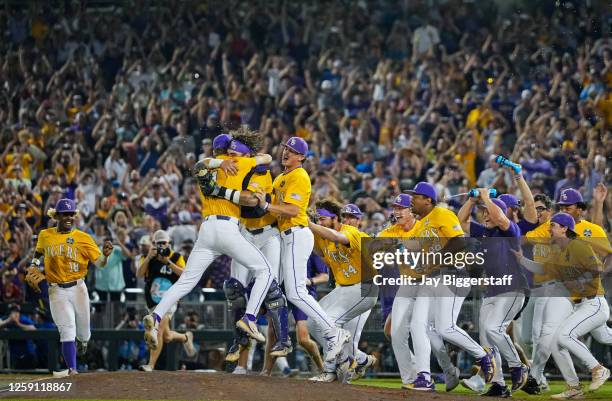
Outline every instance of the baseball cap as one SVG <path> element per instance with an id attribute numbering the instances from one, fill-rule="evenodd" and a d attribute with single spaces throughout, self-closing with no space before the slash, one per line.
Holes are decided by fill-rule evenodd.
<path id="1" fill-rule="evenodd" d="M 347 204 L 342 208 L 341 213 L 342 214 L 349 214 L 354 216 L 360 219 L 363 215 L 360 209 L 357 205 L 353 204 Z"/>
<path id="2" fill-rule="evenodd" d="M 582 195 L 577 189 L 569 188 L 562 191 L 559 198 L 558 205 L 569 205 L 580 204 L 584 205 L 584 201 Z"/>
<path id="3" fill-rule="evenodd" d="M 231 141 L 231 136 L 227 134 L 220 134 L 215 137 L 212 142 L 213 149 L 226 149 L 228 148 Z"/>
<path id="4" fill-rule="evenodd" d="M 513 195 L 509 194 L 503 194 L 497 197 L 497 199 L 501 200 L 505 205 L 506 207 L 511 208 L 518 208 L 520 207 L 520 203 L 517 197 Z"/>
<path id="5" fill-rule="evenodd" d="M 292 137 L 282 146 L 284 146 L 290 149 L 296 153 L 303 155 L 306 155 L 308 152 L 308 145 L 305 140 L 299 137 Z"/>
<path id="6" fill-rule="evenodd" d="M 74 200 L 70 199 L 64 198 L 62 199 L 61 199 L 56 203 L 55 210 L 56 213 L 76 213 L 77 209 Z"/>
<path id="7" fill-rule="evenodd" d="M 413 190 L 403 191 L 412 195 L 419 195 L 426 196 L 430 198 L 435 202 L 437 201 L 437 192 L 432 184 L 425 182 L 420 182 L 416 184 Z"/>
<path id="8" fill-rule="evenodd" d="M 150 236 L 148 235 L 143 235 L 138 242 L 139 245 L 152 245 Z"/>
<path id="9" fill-rule="evenodd" d="M 163 230 L 159 230 L 154 233 L 153 240 L 154 243 L 163 242 L 170 242 L 170 238 L 167 232 Z"/>
<path id="10" fill-rule="evenodd" d="M 567 229 L 573 232 L 575 227 L 575 222 L 574 218 L 570 215 L 566 213 L 560 212 L 552 216 L 550 221 L 558 224 L 564 227 L 565 227 L 569 228 Z"/>
<path id="11" fill-rule="evenodd" d="M 410 208 L 412 205 L 412 198 L 410 195 L 406 194 L 399 194 L 395 199 L 393 203 L 392 202 L 392 206 L 397 206 L 405 208 Z"/>

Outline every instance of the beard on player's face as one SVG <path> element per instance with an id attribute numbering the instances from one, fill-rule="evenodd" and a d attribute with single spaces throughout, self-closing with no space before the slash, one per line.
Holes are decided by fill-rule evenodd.
<path id="1" fill-rule="evenodd" d="M 75 219 L 75 214 L 73 213 L 61 213 L 63 214 L 58 214 L 58 230 L 64 232 L 69 231 L 74 227 Z"/>
<path id="2" fill-rule="evenodd" d="M 336 218 L 332 218 L 325 216 L 320 216 L 317 223 L 324 227 L 329 228 L 334 228 L 334 219 Z"/>

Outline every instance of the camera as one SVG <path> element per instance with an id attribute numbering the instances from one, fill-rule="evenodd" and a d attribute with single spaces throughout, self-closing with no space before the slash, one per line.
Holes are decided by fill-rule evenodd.
<path id="1" fill-rule="evenodd" d="M 159 245 L 157 247 L 157 252 L 158 256 L 166 257 L 170 255 L 171 251 L 170 248 L 164 248 L 163 246 Z"/>

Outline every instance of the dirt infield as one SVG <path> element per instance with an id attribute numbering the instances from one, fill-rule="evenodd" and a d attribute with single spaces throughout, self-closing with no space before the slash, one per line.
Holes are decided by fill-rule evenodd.
<path id="1" fill-rule="evenodd" d="M 267 401 L 374 401 L 383 400 L 396 401 L 409 399 L 420 401 L 431 400 L 450 401 L 474 399 L 473 398 L 456 394 L 428 394 L 376 387 L 349 385 L 342 385 L 335 383 L 313 383 L 305 380 L 252 376 L 239 376 L 223 373 L 169 372 L 160 371 L 151 373 L 133 372 L 110 372 L 81 374 L 69 379 L 57 379 L 39 380 L 35 383 L 52 382 L 73 382 L 70 391 L 61 393 L 57 392 L 0 392 L 0 398 L 59 399 L 159 399 Z"/>

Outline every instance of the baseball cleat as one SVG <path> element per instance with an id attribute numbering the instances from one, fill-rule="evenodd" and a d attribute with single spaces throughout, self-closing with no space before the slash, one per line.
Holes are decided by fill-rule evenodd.
<path id="1" fill-rule="evenodd" d="M 485 383 L 481 376 L 477 374 L 469 378 L 461 380 L 460 384 L 464 387 L 477 393 L 481 393 L 484 391 L 485 387 Z"/>
<path id="2" fill-rule="evenodd" d="M 486 392 L 481 396 L 496 397 L 503 398 L 507 398 L 511 397 L 511 393 L 507 386 L 505 385 L 501 385 L 497 383 L 493 383 L 487 392 Z"/>
<path id="3" fill-rule="evenodd" d="M 79 357 L 83 357 L 86 355 L 87 349 L 87 345 L 88 345 L 87 341 L 81 341 L 78 339 L 76 340 L 77 346 L 77 354 Z"/>
<path id="4" fill-rule="evenodd" d="M 246 316 L 245 316 L 237 322 L 236 325 L 237 328 L 245 333 L 250 337 L 261 343 L 265 343 L 266 339 L 259 331 L 256 325 L 256 321 L 252 321 Z"/>
<path id="5" fill-rule="evenodd" d="M 580 399 L 584 398 L 584 393 L 581 385 L 579 385 L 575 387 L 569 386 L 567 386 L 567 388 L 564 392 L 557 394 L 551 396 L 552 399 Z"/>
<path id="6" fill-rule="evenodd" d="M 447 372 L 445 372 L 445 383 L 446 391 L 449 392 L 453 390 L 459 385 L 460 381 L 460 370 L 456 367 L 454 367 L 454 368 Z"/>
<path id="7" fill-rule="evenodd" d="M 510 368 L 511 377 L 512 381 L 512 392 L 522 389 L 527 382 L 529 375 L 529 367 L 523 364 L 522 366 Z"/>
<path id="8" fill-rule="evenodd" d="M 158 332 L 157 323 L 153 315 L 149 314 L 143 318 L 143 322 L 145 330 L 144 337 L 145 341 L 150 349 L 153 350 L 157 349 L 158 343 Z"/>
<path id="9" fill-rule="evenodd" d="M 344 361 L 339 364 L 336 369 L 336 374 L 339 381 L 343 384 L 347 384 L 353 377 L 354 369 L 356 368 L 357 364 L 356 360 L 352 356 L 348 356 Z"/>
<path id="10" fill-rule="evenodd" d="M 427 378 L 426 375 L 431 375 L 426 372 L 419 372 L 417 377 L 413 384 L 412 390 L 418 391 L 431 392 L 435 391 L 435 386 L 432 380 Z"/>
<path id="11" fill-rule="evenodd" d="M 273 356 L 277 357 L 281 357 L 289 355 L 292 351 L 293 349 L 291 344 L 289 343 L 277 342 L 271 349 L 270 355 Z"/>
<path id="12" fill-rule="evenodd" d="M 486 383 L 490 383 L 492 380 L 495 373 L 496 367 L 493 351 L 485 348 L 486 355 L 479 360 L 478 363 L 480 365 Z"/>
<path id="13" fill-rule="evenodd" d="M 75 369 L 64 369 L 66 370 L 58 371 L 53 371 L 53 378 L 66 378 L 66 377 L 78 375 L 78 371 Z"/>
<path id="14" fill-rule="evenodd" d="M 414 386 L 414 384 L 412 383 L 405 383 L 407 384 L 402 384 L 402 387 L 400 388 L 407 390 L 412 390 Z"/>
<path id="15" fill-rule="evenodd" d="M 601 365 L 592 370 L 592 380 L 589 386 L 589 391 L 595 391 L 601 387 L 610 377 L 610 370 L 606 368 Z"/>
<path id="16" fill-rule="evenodd" d="M 197 351 L 194 346 L 193 341 L 193 333 L 189 331 L 185 333 L 186 338 L 187 338 L 186 342 L 183 343 L 183 345 L 185 352 L 189 358 L 190 358 L 194 357 L 197 353 Z"/>
<path id="17" fill-rule="evenodd" d="M 336 373 L 332 372 L 322 372 L 322 373 L 307 380 L 314 382 L 324 382 L 329 383 L 335 381 L 337 378 Z"/>
<path id="18" fill-rule="evenodd" d="M 537 381 L 533 376 L 529 375 L 525 384 L 522 388 L 523 391 L 527 393 L 532 395 L 536 395 L 540 394 L 540 386 L 537 382 Z"/>
<path id="19" fill-rule="evenodd" d="M 139 368 L 140 371 L 148 372 L 152 372 L 154 370 L 152 366 L 148 365 L 141 365 Z"/>
<path id="20" fill-rule="evenodd" d="M 327 351 L 325 355 L 325 361 L 329 363 L 335 362 L 336 358 L 340 353 L 342 349 L 343 345 L 349 341 L 351 337 L 349 332 L 341 328 L 338 327 L 336 335 L 329 337 L 324 337 L 327 341 Z"/>
<path id="21" fill-rule="evenodd" d="M 377 360 L 376 356 L 370 355 L 366 355 L 366 360 L 362 363 L 358 363 L 355 369 L 353 376 L 351 380 L 357 380 L 363 377 L 365 374 L 368 368 L 369 368 L 376 364 Z"/>

